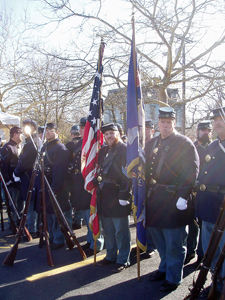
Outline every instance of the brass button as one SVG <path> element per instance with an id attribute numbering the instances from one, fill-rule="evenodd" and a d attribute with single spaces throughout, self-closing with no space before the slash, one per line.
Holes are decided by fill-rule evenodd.
<path id="1" fill-rule="evenodd" d="M 206 186 L 203 184 L 200 185 L 200 190 L 204 192 L 206 190 Z"/>
<path id="2" fill-rule="evenodd" d="M 97 181 L 100 182 L 102 181 L 102 177 L 100 175 L 97 177 Z"/>

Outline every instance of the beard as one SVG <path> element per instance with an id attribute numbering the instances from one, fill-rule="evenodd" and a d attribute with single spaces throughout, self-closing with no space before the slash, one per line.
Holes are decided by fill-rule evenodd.
<path id="1" fill-rule="evenodd" d="M 200 138 L 198 133 L 198 141 L 202 143 L 203 145 L 207 144 L 211 142 L 211 138 L 210 138 L 209 134 L 205 134 L 201 137 Z"/>

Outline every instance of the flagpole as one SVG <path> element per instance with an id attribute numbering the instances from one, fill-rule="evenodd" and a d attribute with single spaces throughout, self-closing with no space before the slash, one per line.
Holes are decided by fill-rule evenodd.
<path id="1" fill-rule="evenodd" d="M 133 45 L 133 59 L 134 77 L 135 86 L 136 102 L 137 102 L 137 68 L 136 61 L 137 63 L 136 54 L 136 50 L 135 33 L 135 26 L 134 9 L 134 5 L 132 8 L 132 26 L 133 36 L 132 41 Z M 137 250 L 137 273 L 138 281 L 140 281 L 140 249 L 138 245 L 137 232 L 137 222 L 136 224 L 136 232 Z"/>
<path id="2" fill-rule="evenodd" d="M 101 131 L 102 115 L 102 105 L 101 101 L 102 95 L 101 89 L 100 87 L 99 96 L 99 117 L 100 115 L 99 120 L 100 124 L 98 125 L 100 126 L 99 131 Z M 101 37 L 101 41 L 99 51 L 98 69 L 98 72 L 100 72 L 100 68 L 102 63 L 101 64 L 102 54 L 102 48 L 104 44 L 103 37 L 102 35 Z M 96 261 L 97 245 L 97 240 L 95 237 L 94 242 L 94 266 L 96 266 Z M 97 151 L 98 153 L 98 147 L 99 147 L 98 143 L 96 143 Z M 101 82 L 102 80 L 102 72 L 101 74 Z M 99 229 L 100 231 L 100 226 Z"/>

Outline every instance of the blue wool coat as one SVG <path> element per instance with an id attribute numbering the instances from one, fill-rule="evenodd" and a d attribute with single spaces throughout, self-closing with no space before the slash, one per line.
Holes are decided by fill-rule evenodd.
<path id="1" fill-rule="evenodd" d="M 54 140 L 46 143 L 45 143 L 41 150 L 43 152 L 44 158 L 45 174 L 50 184 L 53 191 L 56 196 L 61 208 L 64 212 L 70 210 L 69 196 L 66 184 L 66 180 L 68 172 L 69 158 L 69 153 L 67 149 L 64 144 L 63 145 L 58 138 Z M 46 207 L 47 213 L 53 214 L 54 210 L 48 192 L 46 188 Z M 45 154 L 47 150 L 48 155 Z"/>
<path id="2" fill-rule="evenodd" d="M 151 139 L 146 147 L 146 192 L 152 187 L 152 194 L 147 200 L 147 226 L 161 228 L 175 228 L 183 226 L 190 223 L 194 216 L 194 205 L 190 196 L 198 175 L 199 169 L 199 157 L 196 148 L 190 139 L 177 133 L 174 133 L 163 140 L 160 135 Z M 180 196 L 188 201 L 188 208 L 185 210 L 179 210 L 176 206 L 177 201 Z M 164 151 L 166 154 L 165 159 L 163 163 L 159 178 L 156 178 L 157 168 Z M 151 179 L 157 179 L 157 184 L 151 185 Z M 176 187 L 174 188 L 170 188 L 171 185 Z"/>

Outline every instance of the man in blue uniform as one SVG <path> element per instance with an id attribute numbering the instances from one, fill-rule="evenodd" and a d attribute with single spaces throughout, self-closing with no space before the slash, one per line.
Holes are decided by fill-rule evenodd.
<path id="1" fill-rule="evenodd" d="M 196 248 L 197 250 L 198 257 L 197 261 L 197 265 L 199 265 L 202 260 L 203 256 L 204 256 L 202 248 L 201 235 L 201 220 L 200 218 L 197 220 L 193 220 L 193 221 L 189 226 L 189 232 L 187 242 L 187 255 L 185 260 L 185 264 L 188 264 L 195 256 Z M 208 147 L 212 140 L 212 125 L 210 120 L 205 120 L 200 122 L 199 123 L 197 129 L 197 138 L 194 144 L 197 150 L 199 156 L 200 162 L 200 171 L 205 161 L 206 151 Z"/>
<path id="2" fill-rule="evenodd" d="M 52 122 L 47 124 L 45 138 L 46 136 L 47 143 L 45 143 L 41 150 L 43 152 L 44 158 L 45 173 L 48 180 L 53 191 L 62 210 L 71 227 L 72 225 L 72 212 L 71 207 L 69 201 L 69 197 L 65 182 L 67 176 L 69 163 L 69 153 L 67 149 L 63 143 L 59 140 L 58 135 L 58 130 L 56 124 Z M 49 238 L 51 245 L 51 249 L 54 250 L 64 247 L 64 236 L 60 229 L 48 192 L 46 190 L 46 204 L 47 218 L 48 224 Z"/>
<path id="3" fill-rule="evenodd" d="M 150 228 L 152 236 L 161 259 L 159 269 L 149 277 L 149 281 L 157 281 L 166 279 L 160 287 L 160 291 L 167 292 L 175 290 L 182 280 L 183 270 L 183 265 L 186 254 L 187 224 L 189 224 L 194 216 L 194 208 L 190 196 L 198 174 L 199 162 L 198 154 L 194 145 L 190 139 L 178 133 L 175 129 L 175 113 L 172 107 L 163 107 L 159 109 L 159 117 L 158 126 L 160 131 L 160 135 L 151 139 L 146 147 L 146 163 L 147 207 L 147 224 Z"/>
<path id="4" fill-rule="evenodd" d="M 75 147 L 77 143 L 81 138 L 79 130 L 79 126 L 75 125 L 71 127 L 70 133 L 71 137 L 71 141 L 70 141 L 65 145 L 69 152 L 69 166 L 68 183 L 70 195 L 70 197 L 72 193 L 74 188 L 73 177 L 74 170 L 73 169 L 73 165 L 75 153 L 74 154 Z M 72 227 L 74 230 L 83 228 L 82 227 L 82 220 L 81 213 L 77 212 L 75 208 L 73 208 L 73 214 Z"/>
<path id="5" fill-rule="evenodd" d="M 4 145 L 1 149 L 1 171 L 7 186 L 10 194 L 16 206 L 19 213 L 21 213 L 23 209 L 23 202 L 20 193 L 20 184 L 19 184 L 15 182 L 13 177 L 13 173 L 18 163 L 20 151 L 21 151 L 20 143 L 22 142 L 22 128 L 16 126 L 10 129 L 10 138 L 9 142 Z M 13 219 L 17 220 L 16 219 L 14 211 L 13 213 L 13 208 L 10 206 L 12 210 L 13 214 Z"/>
<path id="6" fill-rule="evenodd" d="M 219 214 L 220 208 L 222 204 L 225 194 L 224 170 L 225 152 L 225 119 L 224 117 L 225 107 L 222 108 L 214 109 L 212 118 L 214 121 L 213 127 L 215 132 L 218 134 L 218 138 L 209 145 L 205 154 L 205 162 L 201 169 L 201 172 L 199 176 L 199 190 L 197 194 L 196 205 L 196 216 L 202 219 L 202 244 L 204 253 L 206 252 L 209 242 L 214 226 Z M 223 234 L 222 238 L 212 263 L 211 268 L 213 268 L 220 254 L 225 243 L 225 235 Z M 223 284 L 223 282 L 219 282 L 217 285 L 218 291 L 221 292 Z M 225 264 L 223 264 L 221 273 L 223 279 L 225 275 Z"/>
<path id="7" fill-rule="evenodd" d="M 23 121 L 23 128 L 24 134 L 26 138 L 25 140 L 25 144 L 19 157 L 19 161 L 16 168 L 14 172 L 14 177 L 15 181 L 21 180 L 21 191 L 22 201 L 26 201 L 28 191 L 31 177 L 34 163 L 37 156 L 37 150 L 34 145 L 33 141 L 35 142 L 36 146 L 41 147 L 41 140 L 37 136 L 36 132 L 37 126 L 36 122 L 30 119 Z M 37 177 L 35 181 L 31 200 L 27 216 L 28 231 L 32 234 L 32 237 L 36 237 L 37 227 L 37 219 L 36 206 L 36 202 L 39 196 L 38 195 L 40 187 L 40 182 Z M 37 143 L 37 138 L 39 139 Z"/>
<path id="8" fill-rule="evenodd" d="M 103 266 L 116 263 L 116 266 L 113 272 L 121 272 L 130 265 L 130 248 L 131 244 L 129 226 L 129 216 L 131 208 L 130 203 L 130 188 L 131 182 L 122 171 L 122 167 L 126 167 L 126 144 L 123 143 L 120 138 L 118 128 L 114 123 L 102 126 L 102 131 L 107 146 L 103 146 L 99 153 L 99 167 L 97 181 L 98 181 L 97 200 L 97 208 L 105 235 L 104 236 L 107 254 L 105 258 L 97 264 Z"/>

